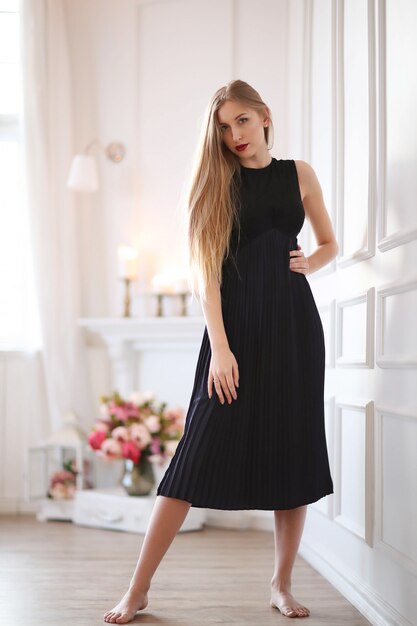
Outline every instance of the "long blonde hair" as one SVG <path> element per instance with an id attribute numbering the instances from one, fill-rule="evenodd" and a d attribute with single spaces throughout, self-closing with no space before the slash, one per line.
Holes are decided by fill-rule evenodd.
<path id="1" fill-rule="evenodd" d="M 214 279 L 221 287 L 222 281 L 222 266 L 224 261 L 230 254 L 230 238 L 234 222 L 240 227 L 238 216 L 238 185 L 240 181 L 240 161 L 227 147 L 223 142 L 217 112 L 226 100 L 237 101 L 263 114 L 266 109 L 271 119 L 270 111 L 256 90 L 243 80 L 233 80 L 216 91 L 205 111 L 187 202 L 188 211 L 187 218 L 188 258 L 190 273 L 189 283 L 193 296 L 197 295 L 206 300 L 207 287 Z M 272 125 L 272 119 L 269 126 L 264 127 L 265 139 L 269 150 L 270 129 Z"/>

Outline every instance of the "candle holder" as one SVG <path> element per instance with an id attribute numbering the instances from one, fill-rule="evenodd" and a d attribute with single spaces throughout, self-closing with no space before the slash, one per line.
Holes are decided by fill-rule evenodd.
<path id="1" fill-rule="evenodd" d="M 124 304 L 124 311 L 123 316 L 126 317 L 130 317 L 131 315 L 131 307 L 130 285 L 132 281 L 133 280 L 129 277 L 125 277 L 121 279 L 125 283 Z"/>
<path id="2" fill-rule="evenodd" d="M 181 307 L 180 316 L 187 316 L 187 305 L 186 298 L 189 292 L 178 292 L 176 293 L 168 292 L 155 293 L 157 300 L 157 304 L 156 317 L 164 317 L 163 308 L 163 297 L 180 297 Z"/>

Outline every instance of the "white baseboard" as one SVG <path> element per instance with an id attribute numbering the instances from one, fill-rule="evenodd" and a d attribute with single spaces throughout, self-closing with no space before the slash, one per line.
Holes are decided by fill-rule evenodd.
<path id="1" fill-rule="evenodd" d="M 334 559 L 328 559 L 324 556 L 322 551 L 318 552 L 315 548 L 308 544 L 302 538 L 298 554 L 315 569 L 347 599 L 369 622 L 375 626 L 414 626 L 407 619 L 400 614 L 370 587 L 355 575 L 350 569 L 345 571 L 342 563 L 338 562 L 338 569 L 334 565 Z"/>
<path id="2" fill-rule="evenodd" d="M 36 514 L 39 505 L 35 502 L 26 502 L 18 498 L 0 498 L 0 514 Z"/>

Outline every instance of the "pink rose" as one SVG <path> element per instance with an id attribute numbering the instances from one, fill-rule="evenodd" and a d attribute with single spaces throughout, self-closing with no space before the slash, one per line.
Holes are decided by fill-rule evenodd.
<path id="1" fill-rule="evenodd" d="M 179 423 L 175 422 L 172 422 L 167 425 L 165 429 L 165 433 L 174 436 L 172 437 L 176 437 L 181 434 L 182 434 L 183 430 L 183 428 Z"/>
<path id="2" fill-rule="evenodd" d="M 145 424 L 148 429 L 151 433 L 154 433 L 159 431 L 161 426 L 161 422 L 159 416 L 155 415 L 149 415 L 145 420 Z"/>
<path id="3" fill-rule="evenodd" d="M 125 405 L 125 409 L 128 414 L 129 417 L 135 418 L 139 418 L 140 416 L 140 412 L 138 408 L 134 403 L 130 402 L 126 402 Z"/>
<path id="4" fill-rule="evenodd" d="M 66 486 L 60 483 L 58 483 L 52 488 L 51 489 L 49 493 L 53 499 L 61 500 L 66 499 L 67 495 L 67 491 Z"/>
<path id="5" fill-rule="evenodd" d="M 108 432 L 110 427 L 108 422 L 101 420 L 99 420 L 95 423 L 94 428 L 95 430 L 99 431 Z"/>
<path id="6" fill-rule="evenodd" d="M 106 434 L 104 431 L 100 430 L 101 431 L 95 431 L 91 432 L 88 438 L 89 445 L 95 450 L 97 450 L 101 449 L 102 444 L 106 438 Z"/>
<path id="7" fill-rule="evenodd" d="M 116 416 L 114 417 L 120 421 L 125 422 L 130 418 L 139 418 L 140 414 L 139 410 L 133 403 L 129 402 L 124 402 L 123 404 L 119 405 L 112 401 L 109 405 L 109 410 L 110 414 Z"/>
<path id="8" fill-rule="evenodd" d="M 168 419 L 174 422 L 180 423 L 183 421 L 184 415 L 184 411 L 182 407 L 176 407 L 174 408 L 170 408 L 166 409 L 164 414 L 165 414 L 166 419 Z"/>
<path id="9" fill-rule="evenodd" d="M 123 426 L 118 426 L 120 427 L 117 427 L 112 431 L 111 436 L 118 441 L 123 443 L 129 440 L 129 436 L 130 437 L 128 428 L 127 428 Z"/>
<path id="10" fill-rule="evenodd" d="M 101 451 L 103 455 L 109 459 L 114 459 L 121 458 L 122 454 L 122 444 L 118 441 L 111 438 L 107 438 L 102 444 Z"/>
<path id="11" fill-rule="evenodd" d="M 134 442 L 128 441 L 122 444 L 122 453 L 123 457 L 127 459 L 131 459 L 134 463 L 138 463 L 141 455 L 141 452 Z"/>
<path id="12" fill-rule="evenodd" d="M 133 424 L 130 428 L 131 435 L 131 439 L 135 442 L 140 449 L 144 449 L 151 441 L 151 436 L 148 430 L 144 424 Z"/>
<path id="13" fill-rule="evenodd" d="M 147 402 L 149 402 L 155 398 L 155 394 L 153 392 L 149 391 L 142 392 L 138 391 L 137 391 L 130 393 L 129 400 L 137 405 L 141 405 Z"/>
<path id="14" fill-rule="evenodd" d="M 100 406 L 100 414 L 104 420 L 108 420 L 110 416 L 109 414 L 109 410 L 108 406 L 104 403 L 103 402 Z"/>
<path id="15" fill-rule="evenodd" d="M 75 485 L 67 485 L 67 498 L 74 498 L 76 489 Z"/>
<path id="16" fill-rule="evenodd" d="M 114 403 L 110 403 L 109 410 L 111 414 L 112 415 L 118 420 L 124 422 L 126 421 L 128 417 L 128 413 L 125 408 L 124 406 L 120 406 Z"/>
<path id="17" fill-rule="evenodd" d="M 160 442 L 160 438 L 158 437 L 154 437 L 156 438 L 153 438 L 150 445 L 151 451 L 154 454 L 158 455 L 161 451 Z"/>
<path id="18" fill-rule="evenodd" d="M 75 481 L 75 477 L 73 473 L 66 470 L 61 470 L 54 473 L 51 478 L 51 487 L 54 487 L 56 484 L 68 482 L 74 483 Z"/>

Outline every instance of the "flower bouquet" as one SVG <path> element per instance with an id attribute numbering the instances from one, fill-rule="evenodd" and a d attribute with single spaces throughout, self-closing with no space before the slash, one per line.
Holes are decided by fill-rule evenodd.
<path id="1" fill-rule="evenodd" d="M 77 472 L 74 460 L 69 460 L 63 464 L 63 468 L 54 472 L 50 478 L 50 482 L 47 497 L 53 499 L 62 500 L 67 499 L 71 499 L 74 497 L 76 488 L 76 480 Z"/>
<path id="2" fill-rule="evenodd" d="M 150 493 L 155 482 L 153 466 L 157 464 L 162 466 L 167 459 L 173 456 L 184 429 L 184 412 L 182 408 L 168 408 L 165 402 L 157 404 L 152 393 L 132 392 L 128 399 L 123 399 L 116 390 L 111 396 L 101 396 L 100 416 L 88 438 L 89 444 L 99 457 L 107 461 L 118 459 L 125 459 L 125 473 L 122 479 L 122 483 L 129 495 L 146 495 Z"/>

